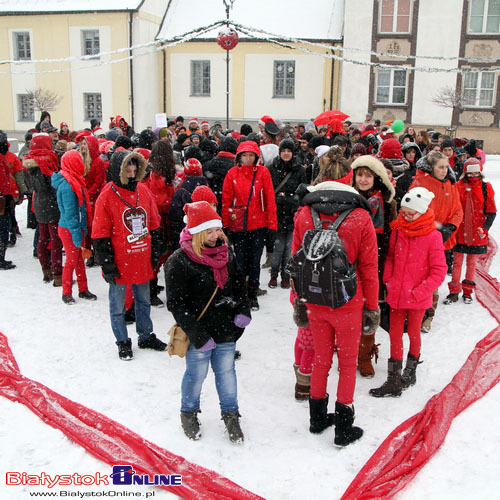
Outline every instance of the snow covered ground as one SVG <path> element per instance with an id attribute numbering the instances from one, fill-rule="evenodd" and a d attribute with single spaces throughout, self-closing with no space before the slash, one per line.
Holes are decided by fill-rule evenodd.
<path id="1" fill-rule="evenodd" d="M 134 350 L 134 360 L 126 363 L 119 360 L 109 322 L 107 288 L 98 268 L 88 270 L 90 290 L 98 295 L 97 302 L 90 303 L 80 300 L 72 307 L 62 303 L 60 289 L 43 284 L 40 265 L 32 256 L 32 230 L 26 229 L 24 205 L 16 210 L 23 235 L 6 256 L 17 264 L 17 269 L 0 273 L 0 331 L 6 335 L 23 374 L 125 425 L 145 438 L 189 460 L 214 470 L 267 499 L 322 500 L 339 498 L 357 473 L 389 433 L 400 423 L 422 409 L 428 399 L 442 389 L 459 369 L 477 342 L 497 325 L 496 321 L 477 303 L 439 306 L 431 333 L 423 337 L 422 365 L 417 369 L 418 383 L 399 398 L 374 399 L 368 395 L 368 390 L 381 384 L 385 378 L 389 345 L 388 334 L 379 329 L 380 355 L 375 378 L 370 380 L 358 378 L 355 401 L 357 424 L 366 431 L 361 441 L 340 450 L 333 446 L 333 428 L 318 436 L 308 433 L 308 404 L 294 401 L 293 347 L 296 333 L 287 291 L 275 288 L 260 300 L 261 308 L 238 344 L 243 356 L 237 363 L 240 409 L 245 439 L 243 446 L 233 446 L 225 434 L 219 411 L 213 376 L 209 373 L 202 395 L 202 439 L 196 443 L 185 438 L 179 422 L 180 386 L 185 361 L 163 353 Z M 403 500 L 430 499 L 499 499 L 498 487 L 497 444 L 500 440 L 500 428 L 494 424 L 500 411 L 500 390 L 498 386 L 455 419 L 443 447 L 411 484 L 396 497 Z M 94 458 L 60 432 L 47 425 L 22 405 L 0 397 L 0 498 L 8 500 L 30 498 L 30 492 L 49 490 L 41 487 L 5 485 L 5 473 L 9 471 L 56 474 L 110 474 L 110 467 Z M 168 310 L 154 308 L 152 314 L 156 334 L 164 340 L 173 320 Z M 490 156 L 485 167 L 486 177 L 500 194 L 500 156 Z M 144 486 L 119 490 L 153 494 L 155 498 L 174 497 L 165 491 Z M 50 491 L 79 493 L 110 490 L 114 488 L 56 487 Z M 336 360 L 330 376 L 331 408 L 335 399 L 337 377 Z M 489 273 L 499 277 L 500 259 L 497 255 Z M 500 222 L 496 221 L 492 229 L 493 236 L 500 243 Z M 261 277 L 264 286 L 270 275 L 263 270 Z M 441 299 L 447 294 L 446 282 L 441 288 Z M 136 336 L 132 325 L 130 332 L 135 347 Z"/>

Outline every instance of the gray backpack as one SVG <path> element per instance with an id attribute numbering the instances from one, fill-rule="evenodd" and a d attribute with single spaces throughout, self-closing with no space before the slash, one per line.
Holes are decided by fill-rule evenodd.
<path id="1" fill-rule="evenodd" d="M 356 274 L 356 265 L 349 262 L 343 243 L 337 232 L 338 228 L 353 209 L 342 212 L 335 221 L 330 223 L 327 229 L 323 229 L 324 220 L 320 219 L 318 212 L 311 207 L 311 212 L 315 229 L 306 231 L 301 247 L 289 261 L 287 265 L 287 271 L 290 275 L 295 291 L 303 302 L 337 308 L 341 307 L 355 297 L 357 287 Z"/>

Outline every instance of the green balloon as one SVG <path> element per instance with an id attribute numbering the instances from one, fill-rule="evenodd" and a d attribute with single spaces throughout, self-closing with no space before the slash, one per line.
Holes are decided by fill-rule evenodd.
<path id="1" fill-rule="evenodd" d="M 391 127 L 395 134 L 401 132 L 404 128 L 404 122 L 401 120 L 397 120 L 393 122 Z"/>

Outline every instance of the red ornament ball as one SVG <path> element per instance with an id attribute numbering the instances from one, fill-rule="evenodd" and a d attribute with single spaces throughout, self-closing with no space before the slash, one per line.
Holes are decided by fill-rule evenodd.
<path id="1" fill-rule="evenodd" d="M 234 49 L 237 45 L 239 41 L 239 37 L 236 31 L 232 29 L 229 29 L 219 32 L 217 39 L 218 45 L 225 50 L 230 50 Z"/>

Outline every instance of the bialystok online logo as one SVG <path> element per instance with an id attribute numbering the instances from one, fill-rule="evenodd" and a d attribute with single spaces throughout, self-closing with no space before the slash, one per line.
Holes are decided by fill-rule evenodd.
<path id="1" fill-rule="evenodd" d="M 182 486 L 182 475 L 176 474 L 164 475 L 166 474 L 156 474 L 151 476 L 147 474 L 137 474 L 131 464 L 125 465 L 114 465 L 110 476 L 99 473 L 83 475 L 76 473 L 71 475 L 65 474 L 52 476 L 43 472 L 39 474 L 29 474 L 25 472 L 6 472 L 6 485 L 41 486 L 46 486 L 49 488 L 56 486 L 67 486 L 71 485 L 84 486 L 125 485 L 155 485 L 178 486 Z M 110 483 L 109 478 L 113 481 Z"/>

